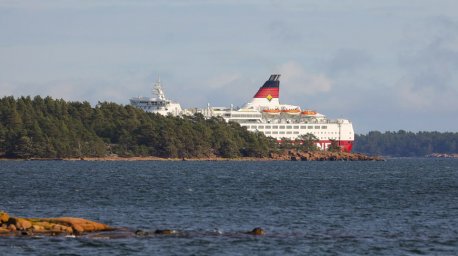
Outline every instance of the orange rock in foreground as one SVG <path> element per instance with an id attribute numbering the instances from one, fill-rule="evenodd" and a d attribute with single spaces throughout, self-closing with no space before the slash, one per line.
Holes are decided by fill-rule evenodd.
<path id="1" fill-rule="evenodd" d="M 10 233 L 11 234 L 25 234 L 27 235 L 37 233 L 46 233 L 54 235 L 63 233 L 66 234 L 81 234 L 86 232 L 105 231 L 114 230 L 110 226 L 81 218 L 66 217 L 52 218 L 25 218 L 9 217 L 9 215 L 3 212 L 0 212 L 0 234 Z"/>
<path id="2" fill-rule="evenodd" d="M 84 232 L 105 231 L 109 230 L 113 230 L 112 228 L 107 225 L 100 223 L 95 222 L 80 218 L 68 217 L 60 217 L 58 218 L 48 218 L 38 219 L 38 222 L 39 221 L 58 224 L 69 227 L 72 227 L 74 231 L 80 232 L 80 233 Z"/>

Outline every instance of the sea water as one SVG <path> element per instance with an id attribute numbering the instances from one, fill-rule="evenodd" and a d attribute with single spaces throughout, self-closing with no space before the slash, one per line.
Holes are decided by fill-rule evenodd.
<path id="1" fill-rule="evenodd" d="M 185 235 L 163 235 L 112 237 L 66 236 L 24 237 L 0 236 L 0 255 L 269 255 L 349 255 L 358 254 L 381 255 L 458 255 L 458 159 L 419 159 L 392 159 L 382 162 L 300 162 L 278 161 L 114 161 L 101 162 L 81 161 L 0 161 L 0 208 L 13 216 L 36 217 L 50 217 L 69 216 L 85 218 L 129 230 L 141 230 L 153 232 L 157 229 L 174 229 Z M 266 232 L 262 237 L 243 233 L 256 227 L 262 227 Z"/>

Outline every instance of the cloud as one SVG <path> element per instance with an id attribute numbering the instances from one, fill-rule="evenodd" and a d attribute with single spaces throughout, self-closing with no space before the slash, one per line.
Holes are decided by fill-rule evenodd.
<path id="1" fill-rule="evenodd" d="M 279 66 L 278 71 L 282 75 L 281 79 L 282 83 L 287 84 L 287 90 L 281 90 L 286 92 L 285 94 L 290 97 L 294 95 L 301 96 L 309 95 L 308 96 L 330 91 L 333 83 L 332 80 L 322 73 L 314 74 L 316 73 L 307 72 L 301 65 L 294 61 L 290 61 Z"/>
<path id="2" fill-rule="evenodd" d="M 325 67 L 330 74 L 334 75 L 338 75 L 344 73 L 349 73 L 358 69 L 363 69 L 367 67 L 372 61 L 372 57 L 367 53 L 361 50 L 357 49 L 352 49 L 347 48 L 343 49 L 339 49 L 325 64 Z"/>
<path id="3" fill-rule="evenodd" d="M 221 74 L 213 77 L 209 79 L 206 83 L 207 87 L 210 88 L 219 88 L 233 84 L 235 82 L 240 79 L 240 74 L 232 73 L 228 74 Z"/>
<path id="4" fill-rule="evenodd" d="M 297 29 L 297 26 L 288 23 L 283 20 L 278 20 L 278 19 L 269 23 L 268 29 L 269 29 L 270 40 L 279 43 L 284 48 L 285 44 L 290 45 L 295 45 L 300 44 L 304 42 L 304 38 L 301 32 L 303 31 Z"/>
<path id="5" fill-rule="evenodd" d="M 411 41 L 410 48 L 399 55 L 399 65 L 404 71 L 404 75 L 397 83 L 397 88 L 399 101 L 402 106 L 408 108 L 426 108 L 437 111 L 438 108 L 447 109 L 453 109 L 457 107 L 458 90 L 457 86 L 458 82 L 458 75 L 456 71 L 458 68 L 458 48 L 456 45 L 458 41 L 458 24 L 450 19 L 443 17 L 438 17 L 430 20 L 425 24 L 423 24 L 423 32 L 416 34 L 410 34 L 410 38 L 406 39 Z"/>

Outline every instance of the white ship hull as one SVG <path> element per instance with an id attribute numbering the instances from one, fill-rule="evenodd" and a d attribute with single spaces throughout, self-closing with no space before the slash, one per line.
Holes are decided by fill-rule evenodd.
<path id="1" fill-rule="evenodd" d="M 323 115 L 309 110 L 301 111 L 299 106 L 280 104 L 279 99 L 279 75 L 272 75 L 269 79 L 259 90 L 250 102 L 240 109 L 208 107 L 202 111 L 205 117 L 211 117 L 218 116 L 224 118 L 227 122 L 231 121 L 239 123 L 242 127 L 246 127 L 248 131 L 256 132 L 260 132 L 279 141 L 286 140 L 294 140 L 302 135 L 311 134 L 318 138 L 317 146 L 325 151 L 334 140 L 343 151 L 348 152 L 352 150 L 354 138 L 354 132 L 352 123 L 348 120 L 344 119 L 330 120 Z"/>
<path id="2" fill-rule="evenodd" d="M 354 132 L 352 124 L 349 120 L 344 119 L 330 120 L 323 115 L 311 110 L 301 110 L 299 106 L 280 104 L 279 97 L 280 75 L 272 75 L 258 91 L 253 98 L 240 109 L 213 107 L 208 106 L 207 108 L 203 109 L 182 110 L 179 103 L 166 99 L 159 82 L 155 84 L 154 90 L 155 98 L 138 97 L 130 99 L 131 104 L 146 111 L 163 115 L 171 115 L 176 116 L 189 115 L 193 113 L 202 113 L 206 118 L 217 117 L 221 117 L 228 122 L 236 122 L 249 131 L 254 132 L 260 132 L 279 141 L 288 140 L 294 140 L 303 135 L 310 134 L 314 135 L 318 139 L 317 146 L 325 151 L 334 140 L 343 151 L 350 152 L 352 149 L 354 138 Z"/>

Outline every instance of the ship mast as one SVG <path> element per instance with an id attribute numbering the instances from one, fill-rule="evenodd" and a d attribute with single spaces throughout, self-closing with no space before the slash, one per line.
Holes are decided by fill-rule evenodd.
<path id="1" fill-rule="evenodd" d="M 156 95 L 157 99 L 162 100 L 162 101 L 166 100 L 165 95 L 162 89 L 160 78 L 159 78 L 155 84 L 154 83 L 153 91 L 153 95 Z"/>

